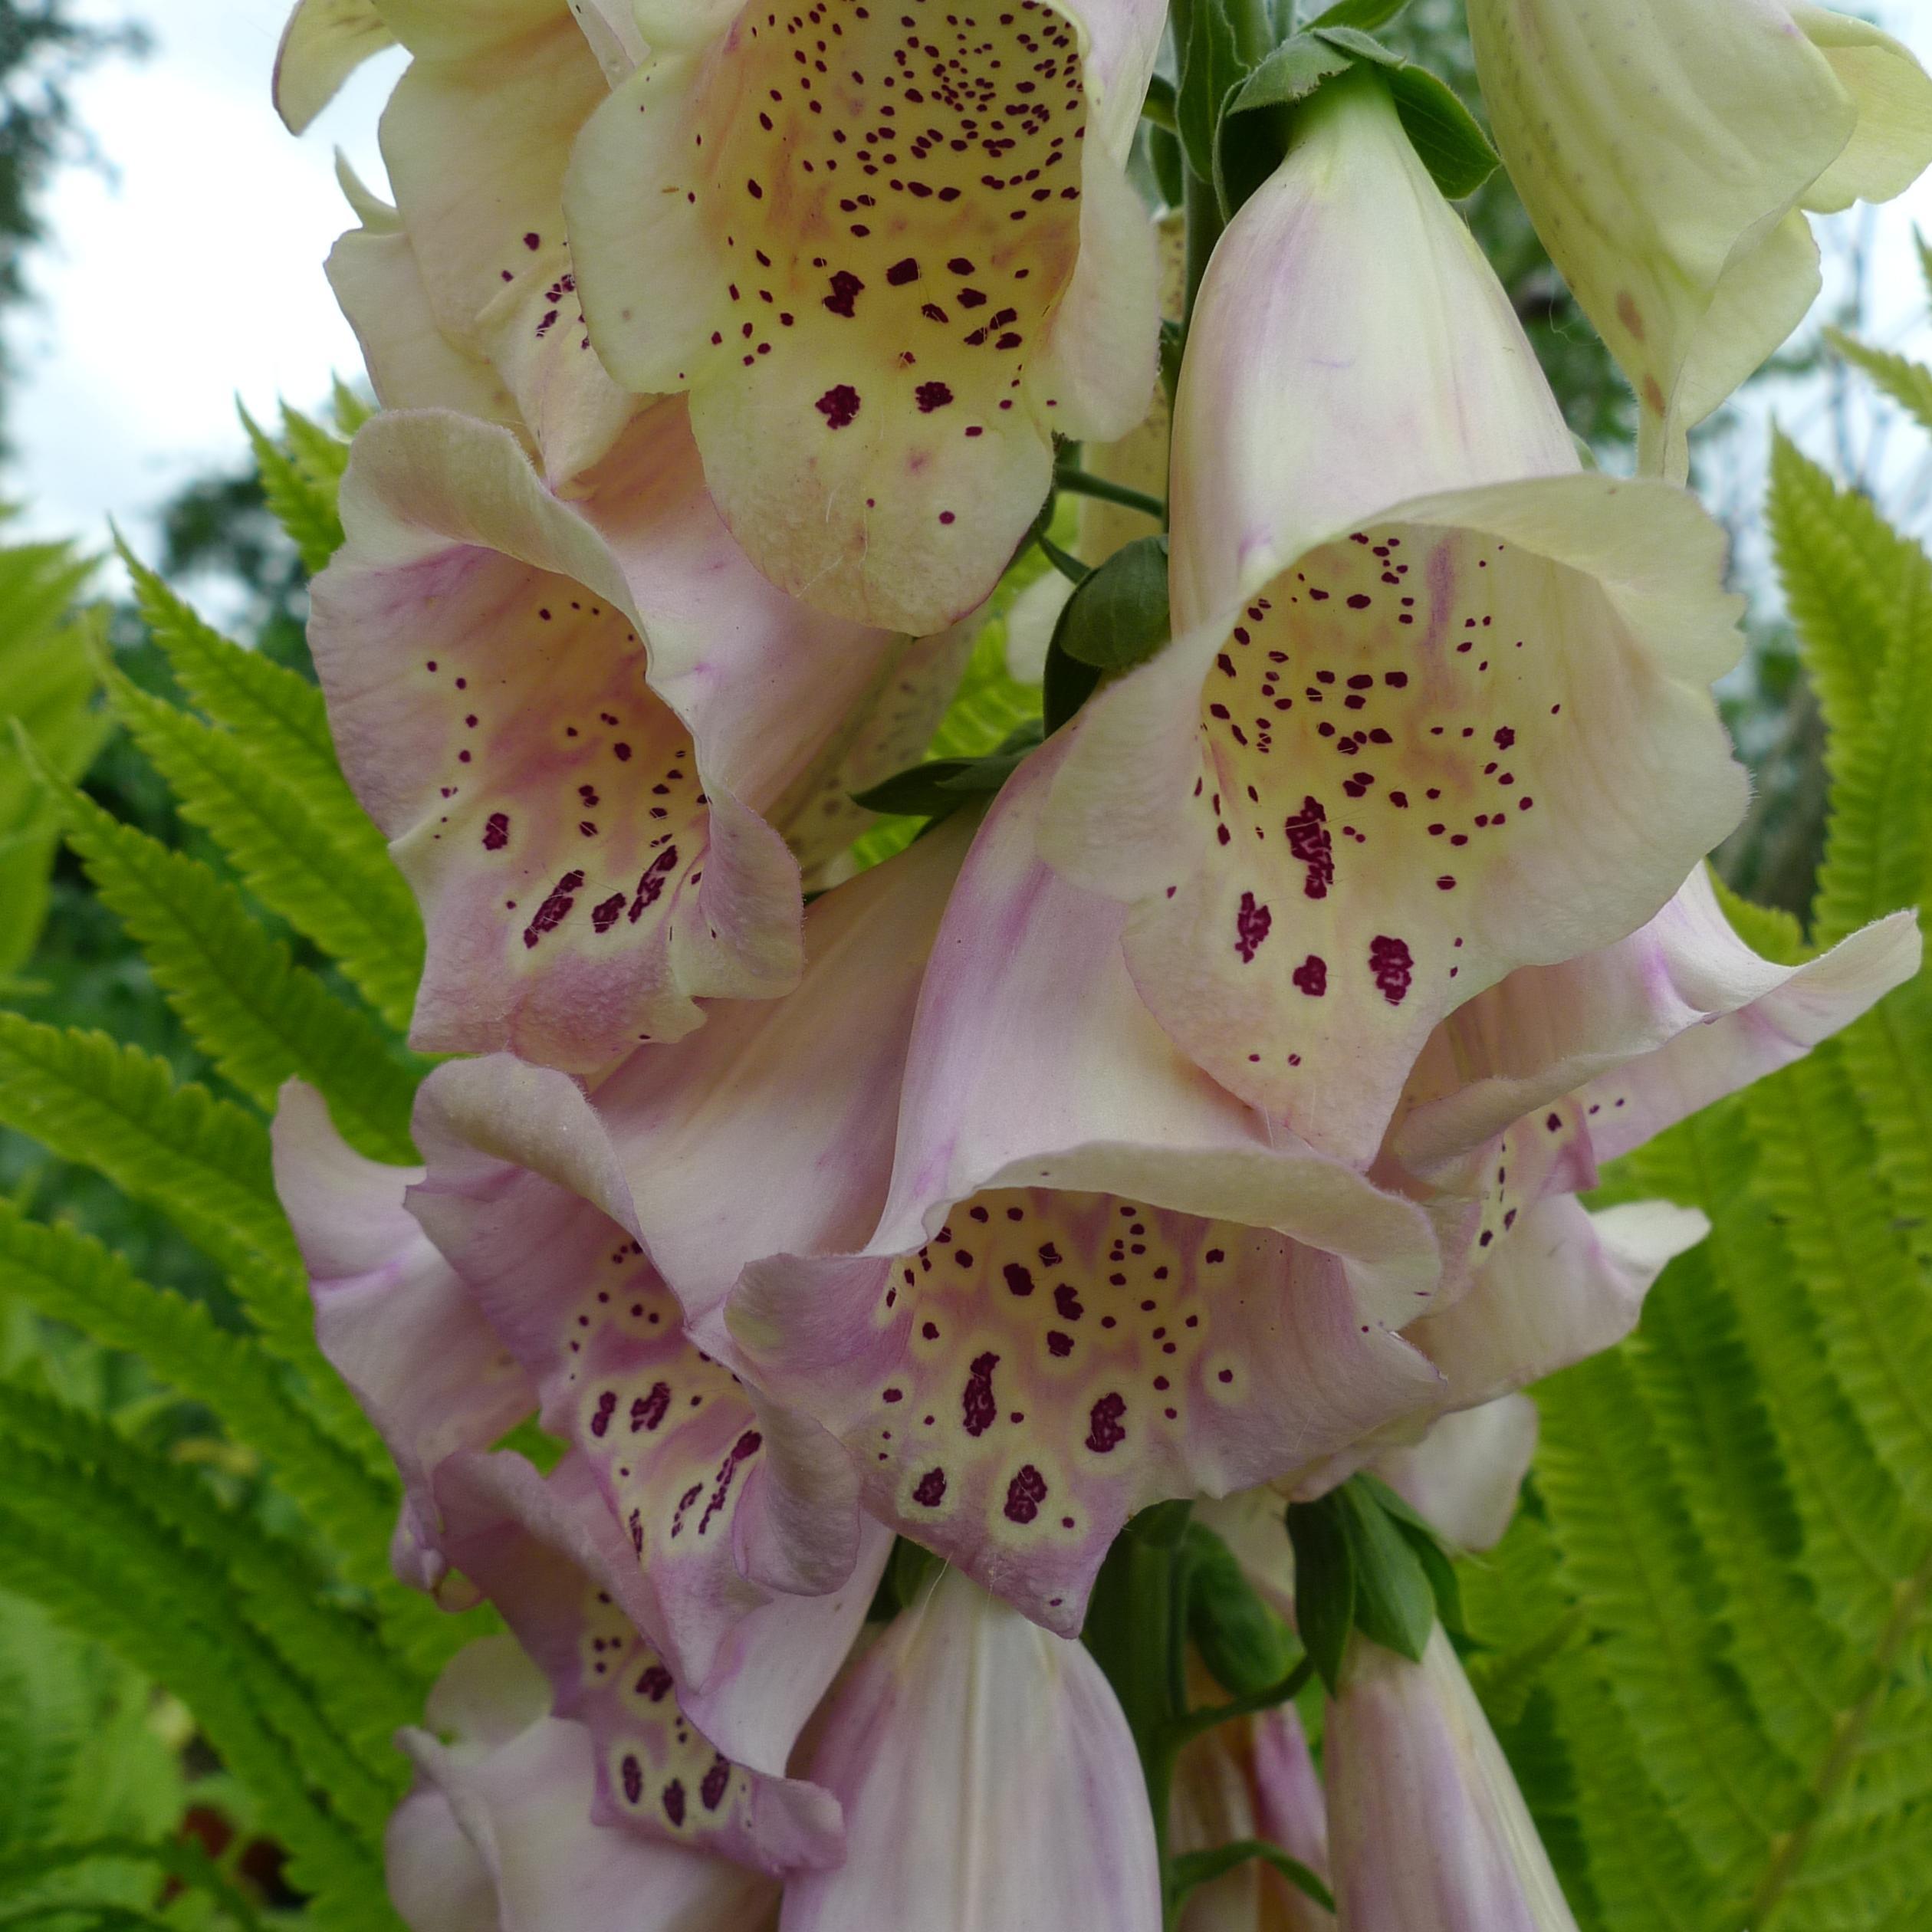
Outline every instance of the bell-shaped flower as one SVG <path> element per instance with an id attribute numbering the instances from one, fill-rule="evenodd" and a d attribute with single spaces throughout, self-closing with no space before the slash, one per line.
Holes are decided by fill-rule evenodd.
<path id="1" fill-rule="evenodd" d="M 411 1932 L 754 1932 L 777 1911 L 777 1885 L 744 1867 L 590 1821 L 596 1776 L 590 1735 L 583 1725 L 549 1716 L 550 1693 L 542 1676 L 511 1638 L 495 1636 L 470 1645 L 451 1661 L 429 1697 L 426 1728 L 406 1730 L 398 1740 L 416 1767 L 416 1787 L 393 1814 L 386 1837 L 386 1867 L 391 1900 Z"/>
<path id="2" fill-rule="evenodd" d="M 397 207 L 351 190 L 363 225 L 342 237 L 330 258 L 330 282 L 360 341 L 377 396 L 389 408 L 452 404 L 519 430 L 533 447 L 552 486 L 566 491 L 610 451 L 640 401 L 613 383 L 590 348 L 564 225 L 561 186 L 573 141 L 614 80 L 630 72 L 642 43 L 620 32 L 626 9 L 556 0 L 508 0 L 481 8 L 467 0 L 377 0 L 345 9 L 339 0 L 305 0 L 290 23 L 277 71 L 277 100 L 286 120 L 299 130 L 353 61 L 394 38 L 414 55 L 382 117 L 381 144 Z"/>
<path id="3" fill-rule="evenodd" d="M 1576 1932 L 1576 1924 L 1514 1778 L 1444 1632 L 1437 1626 L 1419 1664 L 1358 1637 L 1352 1642 L 1338 1694 L 1329 1703 L 1322 1737 L 1337 1932 Z"/>
<path id="4" fill-rule="evenodd" d="M 518 1455 L 458 1456 L 442 1464 L 435 1480 L 449 1559 L 493 1604 L 550 1683 L 553 1715 L 582 1724 L 589 1731 L 595 1764 L 592 1822 L 620 1825 L 646 1838 L 699 1851 L 772 1875 L 836 1864 L 844 1852 L 839 1802 L 822 1788 L 786 1775 L 800 1731 L 846 1659 L 883 1568 L 890 1539 L 877 1535 L 841 1592 L 775 1602 L 737 1625 L 720 1667 L 702 1692 L 683 1683 L 626 1614 L 620 1598 L 626 1579 L 585 1526 L 590 1519 L 580 1505 L 593 1481 L 578 1457 L 567 1455 L 546 1480 Z"/>
<path id="5" fill-rule="evenodd" d="M 284 1088 L 273 1129 L 275 1182 L 310 1275 L 319 1346 L 382 1434 L 402 1478 L 405 1499 L 391 1553 L 398 1576 L 419 1589 L 436 1590 L 447 1572 L 432 1482 L 436 1469 L 451 1454 L 486 1448 L 531 1413 L 537 1404 L 534 1386 L 501 1338 L 484 1319 L 469 1290 L 431 1243 L 406 1205 L 406 1191 L 423 1171 L 389 1167 L 358 1155 L 335 1130 L 320 1093 L 293 1080 Z"/>
<path id="6" fill-rule="evenodd" d="M 1456 1408 L 1485 1401 L 1612 1344 L 1635 1325 L 1644 1294 L 1664 1263 L 1703 1236 L 1701 1217 L 1658 1202 L 1635 1202 L 1587 1214 L 1574 1195 L 1595 1185 L 1598 1168 L 1712 1102 L 1795 1060 L 1917 971 L 1922 947 L 1913 915 L 1895 913 L 1796 968 L 1761 959 L 1731 929 L 1701 867 L 1658 915 L 1625 941 L 1555 966 L 1523 968 L 1464 1007 L 1438 1030 L 1414 1070 L 1377 1177 L 1428 1200 L 1444 1247 L 1444 1290 L 1407 1334 L 1445 1373 Z"/>
<path id="7" fill-rule="evenodd" d="M 748 1267 L 727 1313 L 746 1370 L 775 1400 L 820 1421 L 846 1447 L 869 1510 L 1055 1631 L 1076 1634 L 1093 1575 L 1130 1513 L 1165 1497 L 1226 1493 L 1335 1450 L 1439 1397 L 1437 1375 L 1392 1333 L 1425 1306 L 1436 1281 L 1436 1249 L 1424 1211 L 1281 1133 L 1193 1066 L 1145 1014 L 1121 960 L 1122 907 L 1067 884 L 1040 860 L 1035 832 L 1063 748 L 1056 741 L 1011 778 L 979 833 L 940 927 L 908 1050 L 890 1194 L 863 1249 L 843 1255 L 784 1251 Z"/>
<path id="8" fill-rule="evenodd" d="M 1188 1743 L 1175 1766 L 1170 1827 L 1170 1848 L 1179 1855 L 1254 1838 L 1275 1845 L 1324 1881 L 1329 1874 L 1325 1797 L 1299 1714 L 1292 1704 L 1217 1726 Z M 1177 1922 L 1177 1932 L 1330 1932 L 1334 1918 L 1316 1900 L 1262 1861 L 1252 1860 L 1201 1885 L 1187 1897 Z M 1211 1705 L 1223 1694 L 1208 1681 L 1192 1701 Z M 1276 1534 L 1285 1545 L 1278 1498 L 1273 1509 Z"/>
<path id="9" fill-rule="evenodd" d="M 1411 1063 L 1441 1018 L 1515 968 L 1605 946 L 1648 919 L 1739 816 L 1746 794 L 1707 689 L 1738 654 L 1737 602 L 1721 590 L 1722 534 L 1690 498 L 1665 486 L 1585 475 L 1502 288 L 1415 154 L 1380 80 L 1364 71 L 1328 84 L 1300 114 L 1291 153 L 1222 237 L 1191 331 L 1175 434 L 1171 579 L 1175 642 L 1086 706 L 1049 810 L 1047 856 L 1072 879 L 1130 905 L 1125 948 L 1135 981 L 1163 1027 L 1215 1079 L 1324 1152 L 1364 1165 L 1374 1156 Z"/>
<path id="10" fill-rule="evenodd" d="M 315 1270 L 324 1346 L 383 1424 L 409 1480 L 415 1546 L 439 1551 L 445 1535 L 431 1480 L 450 1454 L 486 1447 L 531 1411 L 574 1452 L 569 1483 L 541 1489 L 542 1506 L 573 1548 L 596 1550 L 617 1603 L 692 1692 L 711 1687 L 741 1622 L 780 1595 L 823 1595 L 843 1586 L 878 1539 L 858 1516 L 856 1482 L 843 1453 L 813 1423 L 789 1415 L 732 1375 L 717 1306 L 747 1261 L 777 1248 L 845 1248 L 864 1238 L 885 1197 L 897 1086 L 919 978 L 970 828 L 962 823 L 818 899 L 806 918 L 807 966 L 799 989 L 780 1001 L 730 1008 L 679 1044 L 642 1050 L 588 1098 L 569 1076 L 500 1055 L 441 1067 L 423 1085 L 414 1125 L 427 1170 L 400 1171 L 358 1160 L 334 1135 L 315 1096 L 293 1088 L 277 1129 L 284 1193 Z M 720 1343 L 693 1341 L 658 1258 Z M 389 1269 L 369 1293 L 368 1260 L 334 1252 L 343 1242 L 370 1246 Z M 339 1171 L 361 1190 L 322 1185 Z M 401 1407 L 402 1431 L 380 1403 Z"/>
<path id="11" fill-rule="evenodd" d="M 1150 225 L 1124 167 L 1165 21 L 1160 0 L 1018 0 L 1010 11 L 955 16 L 935 0 L 878 8 L 832 0 L 814 12 L 768 18 L 753 5 L 653 4 L 637 9 L 653 57 L 596 112 L 576 148 L 565 196 L 577 271 L 595 349 L 617 380 L 639 393 L 690 392 L 692 424 L 721 514 L 757 566 L 785 590 L 839 615 L 922 634 L 941 628 L 988 594 L 1047 494 L 1053 436 L 1118 437 L 1139 421 L 1155 375 L 1158 307 Z"/>
<path id="12" fill-rule="evenodd" d="M 1640 406 L 1640 465 L 1680 481 L 1687 471 L 1687 433 L 1778 350 L 1802 319 L 1820 288 L 1818 251 L 1806 216 L 1897 196 L 1932 162 L 1932 83 L 1907 49 L 1872 25 L 1799 0 L 1469 0 L 1468 16 L 1480 80 L 1501 152 L 1545 246 L 1633 386 Z"/>
<path id="13" fill-rule="evenodd" d="M 794 1875 L 785 1888 L 780 1932 L 1158 1932 L 1162 1923 L 1160 1871 L 1147 1792 L 1132 1735 L 1111 1687 L 1083 1645 L 1041 1630 L 951 1572 L 896 1618 L 834 1694 L 807 1770 L 844 1806 L 847 1851 L 842 1866 Z"/>
<path id="14" fill-rule="evenodd" d="M 429 941 L 412 1037 L 429 1051 L 513 1051 L 537 1062 L 590 1072 L 644 1040 L 672 1039 L 699 1024 L 699 997 L 773 997 L 799 971 L 800 872 L 779 829 L 845 771 L 853 732 L 895 695 L 905 640 L 815 614 L 772 589 L 733 544 L 706 495 L 680 400 L 640 416 L 576 504 L 548 494 L 507 432 L 439 410 L 383 414 L 360 432 L 341 493 L 347 545 L 316 584 L 310 635 L 346 772 L 418 892 Z"/>

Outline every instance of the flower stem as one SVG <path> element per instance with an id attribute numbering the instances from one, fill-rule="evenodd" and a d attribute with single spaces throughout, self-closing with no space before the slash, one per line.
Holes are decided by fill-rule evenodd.
<path id="1" fill-rule="evenodd" d="M 1055 472 L 1056 488 L 1067 492 L 1113 503 L 1140 511 L 1158 521 L 1164 522 L 1167 508 L 1162 500 L 1148 493 L 1078 469 L 1062 468 Z"/>

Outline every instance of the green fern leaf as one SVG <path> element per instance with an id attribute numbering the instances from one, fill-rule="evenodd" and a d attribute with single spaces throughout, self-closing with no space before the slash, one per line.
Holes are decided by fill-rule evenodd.
<path id="1" fill-rule="evenodd" d="M 348 819 L 360 815 L 339 770 L 321 692 L 313 683 L 258 652 L 235 643 L 212 628 L 159 576 L 137 560 L 123 543 L 119 552 L 131 577 L 141 617 L 190 702 L 212 721 L 240 735 L 260 751 L 313 807 Z"/>
<path id="2" fill-rule="evenodd" d="M 179 1888 L 203 1895 L 242 1932 L 261 1932 L 263 1921 L 247 1898 L 196 1843 L 169 1839 L 148 1841 L 121 1836 L 100 1836 L 71 1842 L 48 1842 L 0 1857 L 0 1894 L 12 1892 L 57 1874 L 101 1865 L 132 1865 L 172 1881 Z M 136 1914 L 140 1923 L 172 1925 L 176 1921 L 153 1920 Z M 110 1902 L 108 1911 L 120 1909 Z"/>
<path id="3" fill-rule="evenodd" d="M 337 433 L 343 438 L 352 439 L 360 427 L 376 413 L 375 406 L 343 382 L 339 376 L 333 380 L 330 410 Z"/>
<path id="4" fill-rule="evenodd" d="M 344 540 L 333 485 L 321 479 L 308 462 L 272 439 L 243 408 L 238 412 L 251 443 L 270 508 L 296 547 L 304 568 L 311 576 L 320 573 Z"/>
<path id="5" fill-rule="evenodd" d="M 422 932 L 412 899 L 369 822 L 353 807 L 317 811 L 317 800 L 241 738 L 210 728 L 114 676 L 108 680 L 110 700 L 136 744 L 169 782 L 184 816 L 209 833 L 254 894 L 329 954 L 393 1027 L 406 1027 L 422 961 Z"/>
<path id="6" fill-rule="evenodd" d="M 144 954 L 157 984 L 219 1072 L 249 1099 L 270 1109 L 284 1081 L 297 1075 L 323 1092 L 340 1131 L 372 1158 L 405 1165 L 415 1158 L 407 1125 L 417 1076 L 393 1056 L 391 1040 L 369 1019 L 330 994 L 317 975 L 292 962 L 287 948 L 267 935 L 239 892 L 204 864 L 117 820 L 41 767 L 70 844 L 80 857 L 104 902 L 120 917 Z"/>
<path id="7" fill-rule="evenodd" d="M 1826 337 L 1839 353 L 1865 373 L 1879 388 L 1911 413 L 1922 426 L 1932 430 L 1932 370 L 1907 358 L 1865 345 L 1836 328 L 1827 328 Z"/>
<path id="8" fill-rule="evenodd" d="M 97 682 L 86 654 L 61 625 L 89 572 L 63 545 L 0 547 L 0 721 L 15 719 L 38 739 L 50 762 L 66 777 L 77 777 L 91 762 L 104 734 L 106 719 L 91 707 Z M 0 902 L 8 910 L 0 934 L 0 978 L 14 973 L 29 955 L 44 922 L 48 876 L 58 837 L 38 788 L 23 767 L 0 749 Z"/>
<path id="9" fill-rule="evenodd" d="M 350 1745 L 366 1765 L 393 1778 L 393 1732 L 417 1714 L 427 1685 L 419 1675 L 386 1648 L 370 1625 L 320 1595 L 311 1559 L 303 1546 L 267 1532 L 224 1507 L 196 1472 L 151 1454 L 87 1412 L 67 1407 L 17 1382 L 0 1381 L 7 1405 L 0 1420 L 0 1444 L 56 1465 L 82 1470 L 95 1493 L 143 1510 L 220 1570 L 235 1595 L 235 1611 L 291 1675 L 305 1681 L 321 1720 Z"/>
<path id="10" fill-rule="evenodd" d="M 67 1626 L 108 1645 L 181 1696 L 228 1766 L 252 1789 L 274 1832 L 291 1852 L 291 1879 L 301 1888 L 353 1907 L 370 1927 L 394 1928 L 373 1842 L 343 1820 L 320 1788 L 310 1786 L 287 1740 L 253 1699 L 252 1673 L 238 1668 L 241 1651 L 253 1648 L 224 1609 L 219 1577 L 208 1582 L 185 1552 L 137 1522 L 127 1538 L 91 1533 L 58 1508 L 28 1507 L 11 1484 L 0 1495 L 0 1531 L 8 1550 L 10 1583 L 44 1605 Z"/>
<path id="11" fill-rule="evenodd" d="M 1864 723 L 1893 638 L 1921 625 L 1932 603 L 1932 577 L 1923 552 L 1889 529 L 1866 498 L 1838 489 L 1829 476 L 1781 435 L 1774 439 L 1766 518 L 1788 604 L 1806 646 L 1806 666 L 1825 716 L 1835 757 Z"/>
<path id="12" fill-rule="evenodd" d="M 5 1515 L 64 1544 L 86 1539 L 112 1549 L 109 1563 L 123 1588 L 139 1588 L 150 1615 L 176 1637 L 217 1647 L 237 1690 L 288 1756 L 290 1769 L 356 1841 L 373 1842 L 399 1793 L 400 1763 L 381 1777 L 327 1720 L 310 1686 L 264 1640 L 231 1577 L 169 1526 L 150 1518 L 134 1494 L 79 1464 L 35 1454 L 18 1442 L 11 1414 L 0 1431 L 7 1480 Z M 199 1714 L 196 1695 L 182 1694 Z"/>
<path id="13" fill-rule="evenodd" d="M 42 1225 L 0 1201 L 0 1287 L 51 1318 L 72 1324 L 104 1346 L 137 1354 L 156 1376 L 215 1412 L 236 1441 L 252 1446 L 274 1465 L 283 1487 L 348 1561 L 358 1581 L 387 1582 L 383 1549 L 395 1507 L 395 1493 L 294 1401 L 284 1372 L 255 1341 L 217 1328 L 204 1306 L 139 1280 L 121 1259 L 90 1237 L 64 1227 Z M 314 1376 L 328 1376 L 306 1321 L 297 1331 Z"/>
<path id="14" fill-rule="evenodd" d="M 209 1257 L 240 1272 L 265 1261 L 295 1279 L 301 1271 L 294 1244 L 274 1193 L 266 1129 L 257 1118 L 192 1085 L 177 1086 L 165 1062 L 102 1033 L 61 1030 L 0 1012 L 0 1121 L 39 1141 L 60 1157 L 90 1167 L 166 1214 Z"/>

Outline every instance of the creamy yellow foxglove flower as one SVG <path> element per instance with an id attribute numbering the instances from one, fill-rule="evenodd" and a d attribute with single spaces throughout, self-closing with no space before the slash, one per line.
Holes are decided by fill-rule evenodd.
<path id="1" fill-rule="evenodd" d="M 1095 0 L 1060 9 L 1028 0 L 977 12 L 949 12 L 937 0 L 824 0 L 792 14 L 728 5 L 640 7 L 639 19 L 655 55 L 593 117 L 574 153 L 565 202 L 586 313 L 596 350 L 618 380 L 640 393 L 687 391 L 709 487 L 734 537 L 778 586 L 833 614 L 920 634 L 941 629 L 989 593 L 1047 493 L 1053 434 L 1109 440 L 1140 421 L 1155 378 L 1158 306 L 1152 235 L 1123 168 L 1164 20 L 1157 0 Z"/>
<path id="2" fill-rule="evenodd" d="M 351 179 L 343 182 L 362 225 L 341 237 L 329 260 L 330 283 L 362 345 L 376 393 L 386 407 L 445 406 L 516 430 L 535 454 L 552 488 L 575 495 L 583 474 L 608 455 L 640 403 L 608 376 L 589 346 L 563 222 L 561 186 L 573 140 L 613 84 L 632 71 L 643 45 L 619 0 L 302 0 L 287 28 L 276 74 L 276 102 L 291 128 L 304 127 L 359 61 L 394 41 L 413 56 L 382 117 L 382 148 L 396 205 L 393 209 Z"/>
<path id="3" fill-rule="evenodd" d="M 1681 481 L 1687 471 L 1687 434 L 1769 358 L 1796 328 L 1819 291 L 1818 253 L 1806 216 L 1895 197 L 1932 161 L 1932 82 L 1904 48 L 1866 22 L 1789 0 L 1470 0 L 1468 13 L 1480 77 L 1500 150 L 1546 247 L 1638 393 L 1641 467 Z"/>

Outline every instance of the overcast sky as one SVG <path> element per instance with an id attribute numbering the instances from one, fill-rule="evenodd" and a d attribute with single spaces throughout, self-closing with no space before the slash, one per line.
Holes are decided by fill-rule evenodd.
<path id="1" fill-rule="evenodd" d="M 185 478 L 236 460 L 243 445 L 232 399 L 263 416 L 281 398 L 310 406 L 326 394 L 331 372 L 360 373 L 354 340 L 334 308 L 320 263 L 347 218 L 333 176 L 333 150 L 339 143 L 371 182 L 381 182 L 375 120 L 401 61 L 394 54 L 370 65 L 303 140 L 287 135 L 268 104 L 268 77 L 285 0 L 130 0 L 156 43 L 147 61 L 105 62 L 75 87 L 79 116 L 116 172 L 113 179 L 77 169 L 61 177 L 50 200 L 52 245 L 33 259 L 32 275 L 41 299 L 11 325 L 22 378 L 12 406 L 15 458 L 2 482 L 38 533 L 101 540 L 110 515 L 141 540 L 151 511 Z M 1874 333 L 1896 347 L 1929 341 L 1909 243 L 1914 220 L 1932 232 L 1932 182 L 1924 181 L 1877 225 L 1881 277 Z M 1881 0 L 1886 21 L 1923 54 L 1932 54 L 1932 0 Z M 84 0 L 82 12 L 106 21 L 124 17 L 113 0 Z M 1803 399 L 1779 399 L 1780 414 L 1812 415 Z"/>

